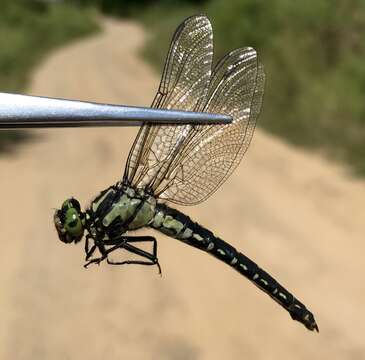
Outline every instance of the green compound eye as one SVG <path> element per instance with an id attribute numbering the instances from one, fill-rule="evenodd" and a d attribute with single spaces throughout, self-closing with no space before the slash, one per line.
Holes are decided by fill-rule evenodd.
<path id="1" fill-rule="evenodd" d="M 66 210 L 65 219 L 65 223 L 64 225 L 67 232 L 71 235 L 77 237 L 83 234 L 83 226 L 78 211 L 74 208 L 70 208 Z"/>
<path id="2" fill-rule="evenodd" d="M 84 232 L 84 225 L 83 221 L 84 217 L 84 214 L 81 210 L 81 208 L 79 203 L 76 199 L 73 198 L 65 200 L 62 205 L 61 210 L 57 210 L 54 216 L 54 221 L 57 232 L 61 241 L 67 243 L 76 243 L 82 239 Z"/>

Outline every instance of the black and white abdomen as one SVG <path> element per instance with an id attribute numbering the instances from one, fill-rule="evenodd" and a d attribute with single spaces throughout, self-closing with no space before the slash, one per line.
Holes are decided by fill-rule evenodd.
<path id="1" fill-rule="evenodd" d="M 262 290 L 288 311 L 292 318 L 302 323 L 310 330 L 319 330 L 312 313 L 288 291 L 282 286 L 272 277 L 255 263 L 228 243 L 217 237 L 210 231 L 197 223 L 193 222 L 189 217 L 177 210 L 169 207 L 163 204 L 157 204 L 156 209 L 156 213 L 150 226 L 163 233 L 209 253 L 232 267 L 251 281 Z"/>

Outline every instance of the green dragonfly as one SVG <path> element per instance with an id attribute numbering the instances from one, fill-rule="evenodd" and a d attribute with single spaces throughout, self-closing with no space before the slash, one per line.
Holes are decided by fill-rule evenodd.
<path id="1" fill-rule="evenodd" d="M 265 77 L 263 67 L 258 60 L 256 51 L 251 48 L 241 48 L 228 53 L 212 70 L 213 46 L 212 26 L 206 16 L 189 17 L 178 27 L 172 39 L 159 88 L 152 104 L 152 108 L 198 111 L 216 113 L 232 116 L 232 124 L 214 125 L 164 125 L 146 124 L 141 127 L 130 151 L 122 179 L 99 194 L 86 211 L 82 211 L 79 202 L 73 198 L 66 200 L 60 210 L 55 211 L 54 220 L 60 240 L 66 243 L 79 243 L 86 232 L 85 249 L 87 266 L 105 261 L 112 265 L 135 264 L 160 266 L 157 255 L 157 240 L 151 236 L 131 236 L 131 232 L 146 226 L 208 253 L 229 265 L 251 281 L 290 313 L 292 318 L 302 323 L 309 330 L 319 330 L 313 314 L 298 300 L 272 277 L 246 256 L 183 213 L 168 206 L 166 202 L 184 205 L 194 205 L 207 199 L 230 175 L 240 162 L 250 143 L 261 107 Z M 116 261 L 109 255 L 122 252 L 132 253 L 140 259 Z M 151 251 L 143 250 L 145 244 L 151 244 Z"/>

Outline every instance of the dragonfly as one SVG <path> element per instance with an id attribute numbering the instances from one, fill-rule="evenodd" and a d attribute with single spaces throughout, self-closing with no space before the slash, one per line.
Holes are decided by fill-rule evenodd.
<path id="1" fill-rule="evenodd" d="M 238 48 L 225 55 L 213 68 L 213 35 L 211 23 L 205 15 L 196 15 L 188 18 L 179 25 L 173 36 L 167 56 L 159 88 L 152 104 L 152 108 L 185 110 L 216 113 L 232 116 L 233 120 L 230 124 L 215 124 L 159 125 L 146 123 L 141 127 L 128 155 L 124 175 L 114 184 L 97 195 L 86 210 L 82 211 L 79 201 L 74 198 L 67 199 L 54 214 L 54 222 L 60 240 L 65 243 L 78 243 L 85 237 L 85 267 L 103 262 L 113 265 L 135 264 L 146 265 L 156 265 L 161 273 L 157 252 L 157 240 L 151 236 L 133 236 L 133 231 L 144 227 L 151 228 L 191 246 L 206 252 L 230 266 L 249 280 L 289 312 L 291 318 L 300 322 L 308 329 L 319 331 L 313 315 L 308 309 L 276 280 L 249 258 L 177 209 L 170 207 L 169 203 L 180 205 L 194 205 L 202 202 L 215 192 L 237 167 L 250 144 L 261 107 L 265 81 L 264 69 L 258 58 L 257 52 L 251 47 Z M 115 260 L 111 253 L 132 253 L 138 260 Z M 150 251 L 144 249 L 148 245 Z"/>

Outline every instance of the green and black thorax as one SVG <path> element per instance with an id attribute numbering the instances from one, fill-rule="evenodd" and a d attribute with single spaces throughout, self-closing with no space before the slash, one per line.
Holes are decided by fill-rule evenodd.
<path id="1" fill-rule="evenodd" d="M 137 190 L 123 184 L 118 183 L 103 191 L 92 201 L 88 210 L 86 210 L 86 217 L 85 226 L 91 237 L 95 239 L 112 238 L 119 237 L 127 232 L 131 230 L 135 230 L 148 225 L 152 221 L 155 214 L 156 204 L 156 200 L 151 194 L 144 190 Z"/>

